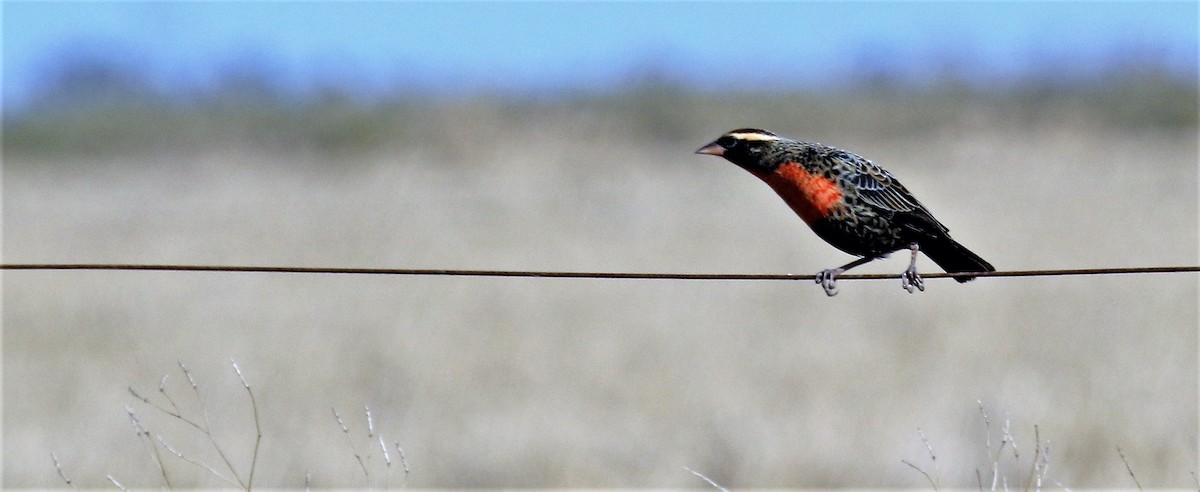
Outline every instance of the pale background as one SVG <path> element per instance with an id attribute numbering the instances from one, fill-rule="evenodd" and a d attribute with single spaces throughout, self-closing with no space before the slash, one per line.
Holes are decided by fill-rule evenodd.
<path id="1" fill-rule="evenodd" d="M 783 3 L 765 17 L 860 19 L 876 32 L 853 53 L 941 53 L 952 62 L 928 74 L 917 55 L 839 65 L 829 81 L 810 75 L 826 48 L 767 49 L 778 70 L 751 64 L 757 35 L 773 47 L 769 19 L 713 17 L 712 34 L 667 27 L 670 14 L 692 20 L 761 4 L 552 5 L 548 22 L 597 25 L 587 57 L 535 36 L 513 42 L 513 54 L 543 45 L 542 59 L 488 57 L 450 46 L 423 81 L 374 71 L 376 61 L 342 37 L 321 33 L 327 59 L 344 52 L 371 88 L 359 90 L 351 78 L 305 83 L 304 45 L 272 44 L 270 32 L 305 32 L 305 23 L 283 16 L 269 27 L 196 28 L 197 40 L 223 32 L 261 32 L 254 69 L 186 60 L 181 33 L 150 21 L 194 14 L 138 4 L 84 4 L 177 40 L 128 58 L 109 53 L 39 59 L 28 72 L 46 77 L 21 89 L 23 32 L 54 31 L 29 21 L 45 5 L 6 4 L 3 262 L 92 262 L 731 273 L 813 273 L 851 259 L 818 240 L 763 184 L 725 161 L 691 153 L 726 130 L 750 125 L 853 150 L 889 168 L 968 246 L 1002 270 L 1198 264 L 1195 4 L 1153 4 L 1126 23 L 1132 39 L 1103 46 L 1066 28 L 1061 44 L 1028 34 L 1067 5 L 1122 15 L 1121 4 L 990 4 L 982 15 L 957 4 L 913 4 L 911 22 L 945 22 L 977 49 L 976 58 L 886 22 L 891 6 Z M 159 487 L 163 476 L 130 425 L 124 406 L 190 458 L 224 470 L 203 436 L 133 399 L 127 386 L 161 402 L 160 379 L 182 408 L 199 416 L 176 361 L 187 364 L 201 385 L 217 439 L 245 477 L 255 437 L 250 407 L 228 360 L 235 358 L 255 391 L 263 435 L 254 484 L 283 488 L 316 487 L 702 487 L 688 466 L 729 487 L 923 487 L 929 484 L 902 459 L 935 473 L 918 428 L 934 447 L 939 485 L 974 488 L 994 462 L 978 400 L 988 409 L 994 453 L 1007 415 L 1021 456 L 1006 447 L 998 470 L 1014 489 L 1030 475 L 1036 424 L 1049 453 L 1046 487 L 1132 487 L 1117 446 L 1147 487 L 1191 487 L 1197 466 L 1197 277 L 1191 274 L 928 281 L 928 291 L 909 296 L 896 281 L 844 281 L 833 299 L 810 282 L 646 281 L 83 271 L 3 273 L 3 486 L 63 488 L 49 453 L 79 486 L 108 487 L 107 473 L 128 486 Z M 451 18 L 488 17 L 471 41 L 487 52 L 505 24 L 476 4 L 452 4 L 439 12 L 396 12 L 397 4 L 384 4 L 374 18 L 452 28 Z M 366 437 L 363 405 L 371 407 L 377 433 L 402 444 L 412 473 L 388 470 Z M 215 487 L 223 483 L 160 448 L 172 486 Z M 611 20 L 640 7 L 665 18 L 628 28 L 645 44 L 622 51 Z M 444 31 L 410 32 L 380 21 L 402 39 L 377 46 L 398 50 Z M 329 409 L 338 408 L 371 472 L 365 477 Z M 907 260 L 900 254 L 861 271 L 899 273 Z M 706 45 L 738 68 L 700 64 Z M 1038 47 L 1078 62 L 1059 72 Z M 212 41 L 213 59 L 243 52 Z M 210 4 L 236 18 L 242 4 Z M 1169 29 L 1190 16 L 1190 35 Z M 363 39 L 387 38 L 366 25 Z"/>

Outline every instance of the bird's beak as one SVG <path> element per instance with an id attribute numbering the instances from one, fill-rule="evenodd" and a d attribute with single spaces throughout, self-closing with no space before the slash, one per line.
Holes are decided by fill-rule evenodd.
<path id="1" fill-rule="evenodd" d="M 699 149 L 694 153 L 699 154 L 704 154 L 718 156 L 723 156 L 725 149 L 721 146 L 714 142 Z"/>

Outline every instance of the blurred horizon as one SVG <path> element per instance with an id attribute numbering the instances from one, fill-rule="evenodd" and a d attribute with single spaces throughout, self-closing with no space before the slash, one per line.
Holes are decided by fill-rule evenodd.
<path id="1" fill-rule="evenodd" d="M 242 84 L 291 100 L 312 100 L 334 94 L 368 102 L 410 95 L 429 97 L 482 94 L 539 97 L 619 91 L 651 80 L 697 91 L 829 91 L 874 84 L 915 87 L 952 83 L 989 91 L 1022 84 L 1091 84 L 1111 73 L 1152 71 L 1183 84 L 1197 84 L 1197 5 L 1193 2 L 1075 2 L 643 3 L 450 3 L 6 2 L 3 7 L 4 111 L 18 115 L 58 96 L 72 83 L 120 85 L 171 100 L 185 100 Z"/>
<path id="2" fill-rule="evenodd" d="M 395 149 L 447 133 L 429 123 L 457 110 L 495 114 L 506 124 L 539 129 L 545 120 L 568 119 L 585 126 L 612 121 L 628 137 L 672 141 L 740 126 L 765 126 L 813 139 L 868 124 L 887 135 L 967 124 L 979 113 L 1020 123 L 1067 116 L 1124 128 L 1196 129 L 1197 107 L 1197 5 L 1183 2 L 1141 3 L 653 3 L 83 3 L 4 3 L 4 153 L 108 154 L 196 148 L 197 143 L 340 152 Z"/>

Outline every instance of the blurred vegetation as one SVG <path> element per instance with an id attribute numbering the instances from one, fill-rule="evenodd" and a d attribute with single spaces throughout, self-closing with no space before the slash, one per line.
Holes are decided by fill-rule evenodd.
<path id="1" fill-rule="evenodd" d="M 249 147 L 265 150 L 343 153 L 370 152 L 469 134 L 459 127 L 465 121 L 502 130 L 561 128 L 576 130 L 573 137 L 589 138 L 585 130 L 603 126 L 604 136 L 661 141 L 680 141 L 711 133 L 716 121 L 720 127 L 753 126 L 780 128 L 799 134 L 834 134 L 851 129 L 901 136 L 969 124 L 981 115 L 1020 125 L 1053 118 L 1073 118 L 1130 131 L 1193 130 L 1197 129 L 1197 75 L 1174 73 L 1156 62 L 1115 63 L 1086 77 L 1058 78 L 1052 70 L 1010 82 L 986 83 L 968 81 L 950 70 L 931 81 L 913 82 L 878 71 L 862 74 L 860 83 L 833 88 L 759 91 L 701 91 L 659 75 L 636 76 L 618 90 L 585 92 L 564 90 L 538 95 L 501 93 L 450 95 L 399 87 L 391 93 L 366 97 L 338 88 L 324 88 L 299 96 L 276 87 L 267 73 L 248 70 L 224 74 L 215 88 L 164 91 L 153 87 L 136 69 L 95 59 L 72 61 L 46 77 L 49 82 L 32 103 L 4 115 L 4 152 L 9 155 L 104 155 L 208 150 L 217 147 Z"/>

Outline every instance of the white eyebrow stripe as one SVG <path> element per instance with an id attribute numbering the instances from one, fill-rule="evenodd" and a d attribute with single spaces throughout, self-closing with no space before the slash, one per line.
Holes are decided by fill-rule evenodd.
<path id="1" fill-rule="evenodd" d="M 730 133 L 729 136 L 739 140 L 750 141 L 771 141 L 780 140 L 780 137 L 776 136 L 757 133 Z"/>

